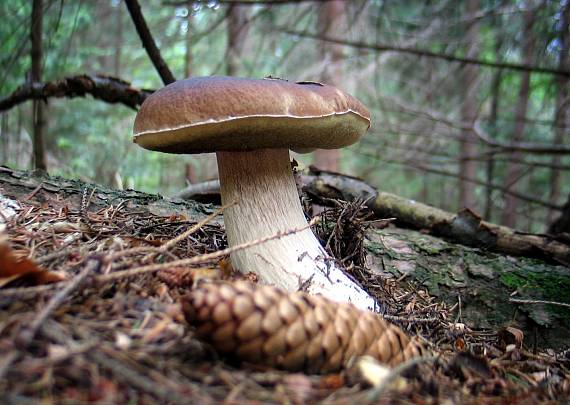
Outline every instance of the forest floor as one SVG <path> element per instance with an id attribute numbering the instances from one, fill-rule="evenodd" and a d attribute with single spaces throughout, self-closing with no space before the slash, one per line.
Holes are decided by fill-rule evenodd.
<path id="1" fill-rule="evenodd" d="M 169 199 L 130 190 L 120 191 L 66 179 L 33 176 L 28 173 L 0 167 L 0 228 L 0 267 L 18 269 L 12 275 L 0 274 L 0 403 L 157 403 L 272 403 L 297 404 L 317 402 L 332 403 L 566 403 L 570 397 L 570 353 L 558 345 L 553 349 L 541 344 L 529 348 L 523 344 L 523 336 L 530 333 L 514 325 L 477 330 L 462 321 L 464 307 L 460 298 L 455 304 L 442 298 L 429 283 L 419 283 L 407 275 L 414 269 L 437 265 L 426 260 L 435 256 L 449 265 L 472 254 L 490 260 L 488 254 L 413 232 L 365 221 L 356 208 L 343 204 L 325 215 L 325 224 L 316 230 L 339 259 L 352 254 L 350 273 L 381 302 L 384 317 L 402 327 L 409 335 L 420 335 L 436 357 L 394 368 L 389 380 L 374 384 L 362 365 L 331 375 L 308 375 L 275 370 L 247 364 L 233 364 L 216 355 L 210 347 L 196 340 L 187 326 L 177 303 L 197 278 L 236 279 L 226 257 L 215 254 L 226 247 L 223 223 L 214 206 Z M 169 262 L 195 256 L 195 264 L 173 267 Z M 561 271 L 560 267 L 537 261 L 532 264 L 546 271 Z M 494 255 L 492 259 L 520 265 L 528 262 Z M 465 284 L 465 279 L 456 281 L 455 290 Z M 66 281 L 47 285 L 46 281 Z M 185 231 L 187 238 L 177 239 Z"/>

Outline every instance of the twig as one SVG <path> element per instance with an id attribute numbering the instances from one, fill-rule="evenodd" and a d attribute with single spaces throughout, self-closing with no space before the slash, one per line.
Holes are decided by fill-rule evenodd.
<path id="1" fill-rule="evenodd" d="M 22 299 L 30 295 L 34 296 L 45 292 L 49 292 L 65 286 L 68 282 L 61 282 L 57 283 L 28 287 L 21 287 L 4 289 L 0 290 L 0 299 L 5 298 L 12 298 L 16 297 Z"/>
<path id="2" fill-rule="evenodd" d="M 165 61 L 162 57 L 143 16 L 140 6 L 137 0 L 125 0 L 125 3 L 131 16 L 133 22 L 141 40 L 143 45 L 162 80 L 165 85 L 173 82 L 176 80 Z"/>
<path id="3" fill-rule="evenodd" d="M 38 258 L 34 258 L 34 261 L 38 264 L 42 264 L 61 257 L 68 255 L 77 249 L 68 247 L 75 242 L 82 236 L 78 236 L 73 238 L 64 244 L 58 247 L 59 250 L 45 255 Z"/>
<path id="4" fill-rule="evenodd" d="M 398 322 L 419 323 L 429 323 L 438 321 L 438 319 L 434 317 L 429 318 L 405 317 L 390 315 L 384 314 L 380 314 L 381 317 L 388 320 Z"/>
<path id="5" fill-rule="evenodd" d="M 196 224 L 186 231 L 169 241 L 164 244 L 158 248 L 161 252 L 165 251 L 169 249 L 175 245 L 200 229 L 205 225 L 216 217 L 221 214 L 227 209 L 237 204 L 237 200 L 232 202 L 224 205 L 218 209 L 212 214 Z"/>
<path id="6" fill-rule="evenodd" d="M 183 239 L 200 229 L 206 224 L 222 213 L 223 210 L 235 204 L 236 201 L 221 207 L 213 213 L 196 224 L 182 234 L 158 248 L 150 247 L 138 247 L 127 249 L 105 256 L 102 261 L 107 263 L 126 255 L 137 253 L 145 253 L 154 251 L 159 252 L 163 252 L 167 250 Z M 0 298 L 6 298 L 34 296 L 40 293 L 49 292 L 68 285 L 68 282 L 62 282 L 38 286 L 14 288 L 0 290 Z M 55 252 L 38 259 L 37 262 L 40 263 L 56 258 L 73 251 L 70 249 L 59 252 Z M 211 259 L 206 259 L 206 261 Z"/>
<path id="7" fill-rule="evenodd" d="M 161 399 L 168 403 L 173 402 L 179 404 L 188 404 L 189 400 L 173 390 L 157 384 L 151 379 L 127 366 L 126 364 L 114 359 L 103 353 L 98 351 L 94 351 L 87 354 L 91 359 L 104 368 L 112 372 L 115 377 L 131 386 L 137 387 L 143 391 Z"/>
<path id="8" fill-rule="evenodd" d="M 0 363 L 0 381 L 2 381 L 7 372 L 10 370 L 12 364 L 16 361 L 20 354 L 18 350 L 13 350 L 8 353 L 1 358 Z"/>
<path id="9" fill-rule="evenodd" d="M 536 154 L 559 155 L 566 155 L 570 154 L 570 144 L 544 144 L 523 142 L 507 143 L 498 142 L 490 138 L 481 127 L 480 121 L 476 121 L 474 125 L 471 128 L 474 134 L 486 144 L 495 148 L 501 149 L 502 151 L 509 152 L 522 151 L 528 153 Z"/>
<path id="10" fill-rule="evenodd" d="M 235 201 L 221 207 L 205 218 L 197 223 L 181 234 L 162 245 L 158 247 L 136 247 L 124 250 L 105 256 L 104 261 L 109 262 L 126 255 L 145 252 L 155 252 L 160 253 L 165 252 L 186 238 L 200 229 L 219 215 L 226 209 L 238 203 Z"/>
<path id="11" fill-rule="evenodd" d="M 116 272 L 96 277 L 96 282 L 107 282 L 142 274 L 155 272 L 169 267 L 186 266 L 193 265 L 206 262 L 223 257 L 231 253 L 259 245 L 272 240 L 281 238 L 307 229 L 319 221 L 319 217 L 314 217 L 309 224 L 303 227 L 295 228 L 262 238 L 210 253 L 192 257 L 192 258 L 177 260 L 169 262 L 144 266 L 123 271 Z"/>
<path id="12" fill-rule="evenodd" d="M 508 300 L 512 303 L 527 304 L 545 304 L 561 306 L 570 307 L 570 303 L 565 303 L 553 301 L 540 300 L 536 300 L 518 299 L 513 298 Z"/>
<path id="13" fill-rule="evenodd" d="M 294 31 L 287 29 L 277 29 L 277 31 L 290 35 L 322 41 L 351 47 L 361 49 L 366 49 L 376 51 L 388 51 L 408 54 L 445 60 L 447 61 L 493 68 L 504 69 L 526 72 L 548 74 L 566 77 L 570 77 L 570 71 L 531 65 L 502 62 L 498 62 L 487 60 L 466 57 L 462 57 L 415 48 L 402 46 L 383 44 L 371 44 L 363 42 L 349 41 L 306 32 Z"/>
<path id="14" fill-rule="evenodd" d="M 55 310 L 63 303 L 68 296 L 84 282 L 88 275 L 95 271 L 101 264 L 100 260 L 91 259 L 87 263 L 83 270 L 74 277 L 71 281 L 66 284 L 64 288 L 57 293 L 40 312 L 32 322 L 29 328 L 24 329 L 20 334 L 20 338 L 23 344 L 28 345 L 33 339 L 42 325 L 52 313 Z"/>

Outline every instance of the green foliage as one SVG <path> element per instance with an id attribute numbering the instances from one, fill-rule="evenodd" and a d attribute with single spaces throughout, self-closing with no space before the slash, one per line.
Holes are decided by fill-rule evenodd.
<path id="1" fill-rule="evenodd" d="M 476 91 L 466 95 L 463 81 L 465 64 L 408 54 L 342 47 L 342 81 L 337 85 L 354 94 L 370 107 L 373 120 L 371 131 L 360 144 L 343 152 L 341 170 L 363 177 L 377 187 L 451 210 L 458 209 L 458 180 L 441 173 L 458 173 L 461 106 L 466 97 L 476 100 L 481 128 L 499 142 L 510 142 L 516 129 L 516 108 L 521 80 L 521 72 L 502 69 L 498 97 L 498 118 L 491 123 L 492 81 L 498 69 L 478 67 L 479 86 Z M 121 177 L 123 185 L 169 194 L 184 186 L 184 164 L 202 162 L 191 156 L 168 156 L 141 150 L 131 143 L 131 130 L 135 112 L 122 106 L 110 105 L 88 99 L 48 100 L 47 142 L 52 172 L 112 185 Z M 140 88 L 159 88 L 162 83 L 140 42 L 123 2 L 118 0 L 72 1 L 45 0 L 44 33 L 44 81 L 81 73 L 116 75 Z M 358 0 L 347 2 L 346 17 L 349 27 L 343 38 L 350 41 L 404 46 L 458 56 L 466 56 L 466 32 L 471 23 L 467 15 L 467 2 Z M 292 80 L 319 80 L 322 72 L 331 65 L 330 55 L 324 55 L 321 42 L 285 34 L 283 30 L 319 32 L 318 3 L 305 2 L 278 6 L 257 5 L 249 7 L 249 19 L 246 43 L 239 74 L 252 77 L 276 76 Z M 186 44 L 189 34 L 192 59 L 192 74 L 198 76 L 226 73 L 227 6 L 214 1 L 197 3 L 189 10 L 184 6 L 166 6 L 162 0 L 141 1 L 144 15 L 164 58 L 177 78 L 182 78 L 187 54 Z M 517 1 L 479 0 L 478 59 L 521 63 L 523 3 Z M 24 82 L 30 68 L 29 41 L 31 2 L 27 0 L 0 1 L 0 97 L 8 95 Z M 524 141 L 551 143 L 556 133 L 553 124 L 558 86 L 553 75 L 532 74 Z M 534 38 L 536 44 L 533 61 L 538 66 L 557 67 L 560 48 L 558 29 L 561 3 L 544 1 L 535 11 Z M 524 194 L 546 197 L 550 190 L 551 169 L 525 166 L 526 173 L 516 187 Z M 17 111 L 7 112 L 0 138 L 0 147 L 7 144 L 6 138 L 19 139 Z M 547 212 L 543 207 L 534 205 L 521 210 L 533 216 L 526 221 L 529 229 L 540 230 Z M 501 185 L 506 171 L 505 155 L 499 155 L 494 165 L 494 183 Z M 22 139 L 30 139 L 31 117 L 26 107 L 21 128 Z M 487 195 L 484 187 L 474 185 L 480 213 Z M 477 180 L 485 181 L 488 166 L 483 159 L 477 168 Z M 560 192 L 561 198 L 570 192 L 570 181 L 566 172 Z M 493 211 L 500 213 L 503 195 L 495 191 Z M 550 163 L 551 156 L 521 156 L 534 162 Z M 15 164 L 17 158 L 0 153 L 1 164 Z M 558 164 L 570 165 L 570 157 L 563 157 Z M 311 156 L 298 158 L 309 165 Z M 477 153 L 486 153 L 486 148 L 481 145 Z M 202 179 L 215 175 L 209 172 Z"/>

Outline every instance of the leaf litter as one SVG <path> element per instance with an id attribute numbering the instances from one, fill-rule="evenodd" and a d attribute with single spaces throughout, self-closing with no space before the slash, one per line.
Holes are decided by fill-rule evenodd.
<path id="1" fill-rule="evenodd" d="M 430 296 L 423 287 L 401 280 L 383 280 L 367 270 L 362 245 L 366 227 L 378 226 L 361 215 L 362 202 L 351 204 L 339 201 L 334 209 L 325 211 L 316 231 L 323 242 L 349 273 L 375 296 L 382 305 L 384 318 L 401 326 L 409 335 L 418 335 L 436 356 L 388 370 L 365 359 L 341 373 L 326 375 L 307 375 L 264 368 L 249 364 L 234 364 L 219 356 L 206 344 L 200 343 L 186 326 L 178 304 L 181 296 L 200 278 L 237 279 L 225 254 L 216 254 L 226 248 L 224 229 L 217 221 L 203 220 L 176 215 L 162 216 L 131 210 L 120 204 L 91 210 L 84 194 L 82 208 L 69 207 L 64 200 L 53 198 L 38 200 L 37 195 L 20 202 L 18 213 L 7 219 L 3 233 L 7 241 L 0 243 L 0 263 L 15 260 L 32 273 L 55 274 L 66 281 L 45 285 L 46 280 L 16 284 L 0 284 L 0 294 L 0 397 L 8 403 L 154 403 L 159 400 L 165 403 L 278 403 L 297 404 L 321 402 L 339 404 L 360 403 L 564 403 L 570 395 L 570 354 L 549 352 L 531 353 L 521 344 L 524 332 L 511 326 L 499 331 L 472 330 L 454 320 L 458 310 Z"/>

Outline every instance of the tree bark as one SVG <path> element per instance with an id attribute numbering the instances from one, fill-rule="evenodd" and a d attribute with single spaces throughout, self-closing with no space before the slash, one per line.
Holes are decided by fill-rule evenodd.
<path id="1" fill-rule="evenodd" d="M 463 69 L 463 86 L 464 94 L 461 113 L 463 123 L 472 126 L 477 116 L 478 74 L 478 68 L 473 65 L 466 65 Z M 468 158 L 477 154 L 477 138 L 472 129 L 464 129 L 462 135 L 462 139 L 460 143 L 460 152 L 461 156 L 460 165 L 460 172 L 469 178 L 477 178 L 477 161 Z M 474 18 L 479 10 L 479 0 L 468 0 L 467 5 L 467 18 L 470 23 L 466 34 L 467 48 L 466 57 L 475 59 L 478 59 L 479 37 L 479 20 Z M 463 208 L 476 209 L 476 199 L 473 185 L 460 179 L 459 184 L 459 206 Z"/>
<path id="2" fill-rule="evenodd" d="M 49 82 L 41 83 L 27 83 L 19 87 L 11 94 L 4 98 L 0 99 L 0 111 L 6 111 L 18 105 L 27 100 L 43 100 L 52 97 L 82 97 L 89 93 L 95 98 L 110 103 L 121 103 L 131 108 L 136 110 L 153 90 L 138 89 L 131 87 L 129 83 L 120 79 L 106 76 L 99 76 L 77 75 Z"/>
<path id="3" fill-rule="evenodd" d="M 121 61 L 122 57 L 123 37 L 123 15 L 122 17 L 123 10 L 121 6 L 117 4 L 115 12 L 116 24 L 115 46 L 115 50 L 113 68 L 114 73 L 115 77 L 120 77 L 121 73 Z"/>
<path id="4" fill-rule="evenodd" d="M 187 6 L 187 15 L 186 19 L 187 25 L 187 30 L 185 38 L 185 45 L 184 74 L 184 78 L 189 78 L 192 74 L 192 62 L 193 58 L 192 53 L 192 21 L 193 1 L 188 1 Z"/>
<path id="5" fill-rule="evenodd" d="M 339 38 L 346 32 L 346 2 L 342 0 L 334 0 L 325 2 L 319 6 L 318 23 L 318 29 L 321 35 Z M 322 42 L 320 46 L 320 52 L 321 60 L 324 61 L 324 68 L 321 75 L 321 81 L 334 86 L 342 86 L 343 68 L 342 64 L 343 56 L 343 49 L 342 45 Z M 339 171 L 340 157 L 340 149 L 328 150 L 317 149 L 314 153 L 314 165 L 324 170 Z"/>
<path id="6" fill-rule="evenodd" d="M 312 168 L 308 173 L 299 174 L 297 179 L 298 187 L 316 203 L 325 206 L 331 205 L 332 200 L 337 199 L 348 201 L 365 200 L 367 208 L 373 212 L 378 219 L 395 218 L 398 225 L 428 232 L 435 236 L 443 237 L 453 242 L 511 255 L 533 257 L 550 260 L 570 266 L 570 245 L 561 240 L 547 236 L 521 233 L 509 228 L 484 221 L 470 210 L 461 210 L 457 214 L 388 193 L 380 192 L 360 179 L 335 173 L 327 172 Z M 192 185 L 174 197 L 209 202 L 219 202 L 219 183 L 214 181 Z"/>
<path id="7" fill-rule="evenodd" d="M 240 70 L 240 66 L 242 65 L 243 51 L 244 51 L 248 33 L 249 15 L 249 9 L 247 6 L 234 4 L 229 5 L 227 24 L 227 30 L 228 38 L 226 56 L 227 63 L 226 67 L 228 76 L 236 76 Z"/>
<path id="8" fill-rule="evenodd" d="M 31 83 L 41 82 L 42 78 L 42 55 L 43 51 L 42 46 L 43 14 L 43 0 L 34 0 L 32 6 L 31 29 Z M 33 100 L 33 155 L 34 169 L 47 170 L 47 165 L 45 148 L 44 133 L 45 124 L 44 113 L 44 105 L 42 100 Z"/>
<path id="9" fill-rule="evenodd" d="M 554 123 L 555 127 L 555 134 L 553 144 L 561 144 L 568 143 L 568 137 L 567 132 L 569 128 L 570 124 L 568 117 L 569 95 L 568 86 L 570 82 L 567 77 L 556 77 L 557 90 Z M 559 33 L 559 44 L 558 67 L 561 69 L 570 69 L 570 59 L 569 55 L 570 41 L 570 2 L 568 1 L 562 7 L 558 29 Z M 553 168 L 550 174 L 550 202 L 555 203 L 559 202 L 561 195 L 561 187 L 563 174 L 560 170 Z M 552 165 L 559 165 L 563 162 L 561 156 L 556 155 L 552 157 Z M 552 223 L 555 218 L 557 213 L 553 210 L 549 210 L 548 217 L 548 223 Z"/>
<path id="10" fill-rule="evenodd" d="M 488 158 L 485 169 L 486 175 L 486 181 L 484 217 L 488 221 L 492 221 L 493 209 L 493 180 L 495 177 L 495 156 L 492 152 L 492 147 L 486 145 L 486 149 L 491 154 Z M 500 92 L 500 87 L 503 70 L 497 70 L 493 75 L 491 86 L 491 100 L 489 122 L 491 136 L 496 139 L 498 135 L 497 121 L 498 119 Z M 495 41 L 495 53 L 497 60 L 499 57 L 502 46 L 502 35 L 498 29 L 497 30 Z M 499 28 L 500 21 L 497 17 L 495 20 L 495 27 Z"/>
<path id="11" fill-rule="evenodd" d="M 539 347 L 567 347 L 570 330 L 570 317 L 567 308 L 554 305 L 517 304 L 510 301 L 514 291 L 517 298 L 547 300 L 570 304 L 570 270 L 562 266 L 556 266 L 540 261 L 509 257 L 453 244 L 423 233 L 396 228 L 378 229 L 371 227 L 365 231 L 363 244 L 366 251 L 366 271 L 372 281 L 368 286 L 373 289 L 382 278 L 404 278 L 452 306 L 459 302 L 461 309 L 458 313 L 461 317 L 458 321 L 476 328 L 500 328 L 513 321 L 513 314 L 525 331 L 536 329 Z M 110 204 L 125 202 L 124 208 L 133 219 L 139 215 L 146 220 L 153 216 L 161 216 L 166 220 L 174 215 L 184 216 L 188 221 L 198 221 L 211 211 L 211 207 L 189 201 L 174 200 L 131 190 L 121 191 L 68 179 L 35 176 L 27 172 L 0 167 L 0 187 L 5 197 L 33 204 L 45 204 L 62 197 L 71 209 L 80 209 L 85 190 L 97 186 L 97 191 L 89 201 L 89 212 L 108 209 Z M 363 197 L 376 190 L 364 186 L 362 181 L 344 176 L 329 178 L 320 174 L 314 180 L 327 182 L 329 195 L 338 195 L 338 189 L 344 183 L 348 200 L 350 192 Z M 221 224 L 221 218 L 217 218 L 214 223 Z M 151 227 L 161 223 L 152 221 Z"/>
<path id="12" fill-rule="evenodd" d="M 519 143 L 524 139 L 525 121 L 528 107 L 528 103 L 530 91 L 530 72 L 524 72 L 521 76 L 521 81 L 519 91 L 518 102 L 516 107 L 515 118 L 516 122 L 512 137 L 512 143 Z M 523 13 L 523 39 L 522 52 L 524 64 L 531 64 L 534 50 L 534 42 L 533 27 L 535 18 L 533 9 L 527 1 L 525 10 Z M 512 228 L 516 225 L 517 211 L 519 204 L 518 199 L 511 194 L 505 195 L 505 204 L 502 222 L 504 225 Z M 507 172 L 505 178 L 505 187 L 509 189 L 517 189 L 516 185 L 523 174 L 523 166 L 515 162 L 510 162 L 507 167 Z M 521 159 L 522 155 L 520 151 L 514 151 L 510 157 L 517 160 Z"/>

